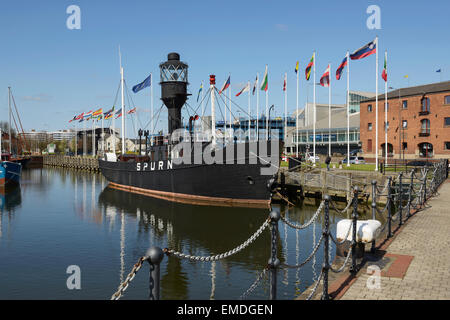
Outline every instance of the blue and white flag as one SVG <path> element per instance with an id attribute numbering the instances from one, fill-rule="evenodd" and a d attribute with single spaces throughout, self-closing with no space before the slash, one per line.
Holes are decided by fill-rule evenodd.
<path id="1" fill-rule="evenodd" d="M 151 84 L 151 75 L 149 75 L 142 83 L 135 85 L 132 89 L 133 92 L 136 93 L 145 88 L 150 86 Z"/>

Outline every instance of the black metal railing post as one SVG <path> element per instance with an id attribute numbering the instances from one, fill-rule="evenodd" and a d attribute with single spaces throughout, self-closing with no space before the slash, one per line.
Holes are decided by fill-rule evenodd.
<path id="1" fill-rule="evenodd" d="M 277 244 L 278 226 L 278 222 L 280 218 L 280 213 L 273 210 L 270 214 L 270 222 L 272 227 L 271 232 L 271 256 L 269 260 L 269 267 L 271 272 L 270 293 L 270 300 L 276 300 L 277 290 L 277 269 L 280 265 L 280 261 L 277 257 Z"/>
<path id="2" fill-rule="evenodd" d="M 388 189 L 387 204 L 386 204 L 388 207 L 388 233 L 387 237 L 390 238 L 392 235 L 391 229 L 392 215 L 392 177 L 388 177 Z"/>
<path id="3" fill-rule="evenodd" d="M 324 207 L 324 229 L 323 233 L 324 241 L 324 262 L 322 267 L 323 269 L 323 289 L 322 300 L 329 300 L 328 287 L 328 273 L 330 268 L 329 261 L 329 234 L 330 236 L 329 229 L 329 207 L 330 195 L 324 195 L 324 202 L 325 200 Z"/>
<path id="4" fill-rule="evenodd" d="M 411 203 L 412 201 L 413 185 L 414 182 L 413 182 L 415 171 L 414 167 L 411 172 L 410 183 L 409 187 L 408 202 L 407 207 L 408 205 L 407 216 L 405 217 L 409 218 L 411 214 Z"/>
<path id="5" fill-rule="evenodd" d="M 150 265 L 150 274 L 149 287 L 150 291 L 149 300 L 160 300 L 160 264 L 164 257 L 164 253 L 162 249 L 154 246 L 150 248 L 147 252 L 148 261 Z"/>
<path id="6" fill-rule="evenodd" d="M 377 196 L 377 182 L 376 180 L 372 180 L 371 185 L 372 183 L 372 201 L 371 205 L 372 213 L 372 220 L 376 220 L 376 214 Z M 376 246 L 375 239 L 373 240 L 372 241 L 371 252 L 374 253 L 375 251 L 375 244 Z"/>
<path id="7" fill-rule="evenodd" d="M 350 268 L 350 272 L 354 275 L 357 271 L 356 260 L 357 230 L 357 223 L 358 215 L 357 210 L 358 200 L 358 196 L 359 190 L 357 186 L 355 186 L 354 189 L 353 205 L 352 222 L 352 237 L 351 248 L 352 260 L 352 264 Z"/>
<path id="8" fill-rule="evenodd" d="M 428 169 L 425 170 L 425 171 L 423 183 L 423 191 L 422 206 L 424 206 L 427 199 L 426 200 L 427 196 L 427 181 Z"/>
<path id="9" fill-rule="evenodd" d="M 399 216 L 399 225 L 400 227 L 403 223 L 402 219 L 403 201 L 403 172 L 400 172 L 399 177 L 399 185 L 398 194 L 399 200 L 398 204 Z"/>

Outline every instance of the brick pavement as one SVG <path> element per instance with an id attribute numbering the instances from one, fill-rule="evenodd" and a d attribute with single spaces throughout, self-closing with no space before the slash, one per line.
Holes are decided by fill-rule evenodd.
<path id="1" fill-rule="evenodd" d="M 412 217 L 387 247 L 385 256 L 390 257 L 392 263 L 382 267 L 381 277 L 379 282 L 374 281 L 375 276 L 368 274 L 365 269 L 360 271 L 358 277 L 345 292 L 341 298 L 347 300 L 423 300 L 450 299 L 450 184 L 448 180 L 438 190 L 439 194 L 429 200 L 425 209 Z"/>

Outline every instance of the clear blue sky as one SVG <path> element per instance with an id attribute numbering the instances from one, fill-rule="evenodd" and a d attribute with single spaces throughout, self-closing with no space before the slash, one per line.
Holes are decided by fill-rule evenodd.
<path id="1" fill-rule="evenodd" d="M 120 43 L 127 84 L 131 87 L 144 79 L 151 71 L 159 81 L 159 63 L 165 61 L 169 52 L 179 52 L 183 61 L 189 64 L 189 90 L 193 95 L 189 101 L 191 106 L 197 106 L 196 97 L 201 80 L 208 84 L 209 74 L 216 74 L 218 87 L 231 74 L 233 97 L 247 80 L 253 81 L 258 71 L 262 77 L 266 63 L 269 65 L 269 104 L 276 104 L 276 115 L 282 115 L 284 108 L 282 88 L 283 74 L 288 71 L 288 104 L 290 113 L 295 109 L 295 62 L 300 60 L 300 107 L 304 106 L 308 94 L 311 101 L 313 87 L 304 80 L 304 69 L 312 54 L 313 50 L 317 51 L 317 83 L 328 63 L 332 63 L 332 76 L 349 49 L 350 53 L 379 35 L 380 75 L 382 70 L 384 51 L 389 50 L 389 86 L 406 87 L 408 82 L 403 76 L 409 74 L 410 86 L 441 81 L 437 69 L 443 69 L 442 80 L 450 80 L 449 52 L 450 6 L 449 1 L 366 1 L 362 0 L 342 1 L 185 1 L 146 1 L 142 0 L 118 1 L 65 1 L 32 1 L 18 0 L 3 3 L 0 13 L 0 38 L 2 42 L 0 53 L 0 120 L 7 121 L 7 86 L 11 86 L 20 112 L 24 129 L 51 130 L 70 128 L 68 121 L 76 114 L 99 107 L 108 108 L 112 106 L 120 79 L 118 49 Z M 375 91 L 375 55 L 351 63 L 350 90 Z M 366 26 L 367 6 L 377 4 L 381 9 L 381 30 L 369 30 Z M 68 30 L 66 8 L 73 3 L 81 8 L 81 30 Z M 341 80 L 332 84 L 333 103 L 345 103 L 346 77 L 345 73 Z M 138 108 L 149 109 L 149 91 L 145 90 L 133 95 L 133 99 Z M 328 103 L 328 89 L 318 86 L 317 102 Z M 160 88 L 155 85 L 155 111 L 160 107 Z M 233 100 L 247 110 L 247 94 Z M 167 111 L 160 116 L 162 129 L 167 130 Z M 146 123 L 150 113 L 139 112 L 142 124 Z M 384 83 L 379 76 L 380 93 L 384 91 Z M 260 111 L 266 103 L 261 94 Z M 185 118 L 188 110 L 183 110 Z M 255 109 L 253 97 L 253 114 Z"/>

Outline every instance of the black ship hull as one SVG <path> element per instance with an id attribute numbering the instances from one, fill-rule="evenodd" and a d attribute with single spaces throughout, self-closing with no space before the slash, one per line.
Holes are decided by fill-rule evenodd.
<path id="1" fill-rule="evenodd" d="M 111 187 L 173 201 L 197 204 L 225 206 L 269 207 L 271 198 L 271 187 L 274 181 L 274 175 L 261 174 L 261 170 L 271 166 L 265 161 L 251 161 L 247 158 L 244 164 L 237 164 L 236 160 L 230 164 L 176 164 L 169 160 L 165 160 L 142 162 L 126 162 L 120 161 L 116 162 L 99 160 L 99 166 L 102 173 L 110 183 Z"/>

